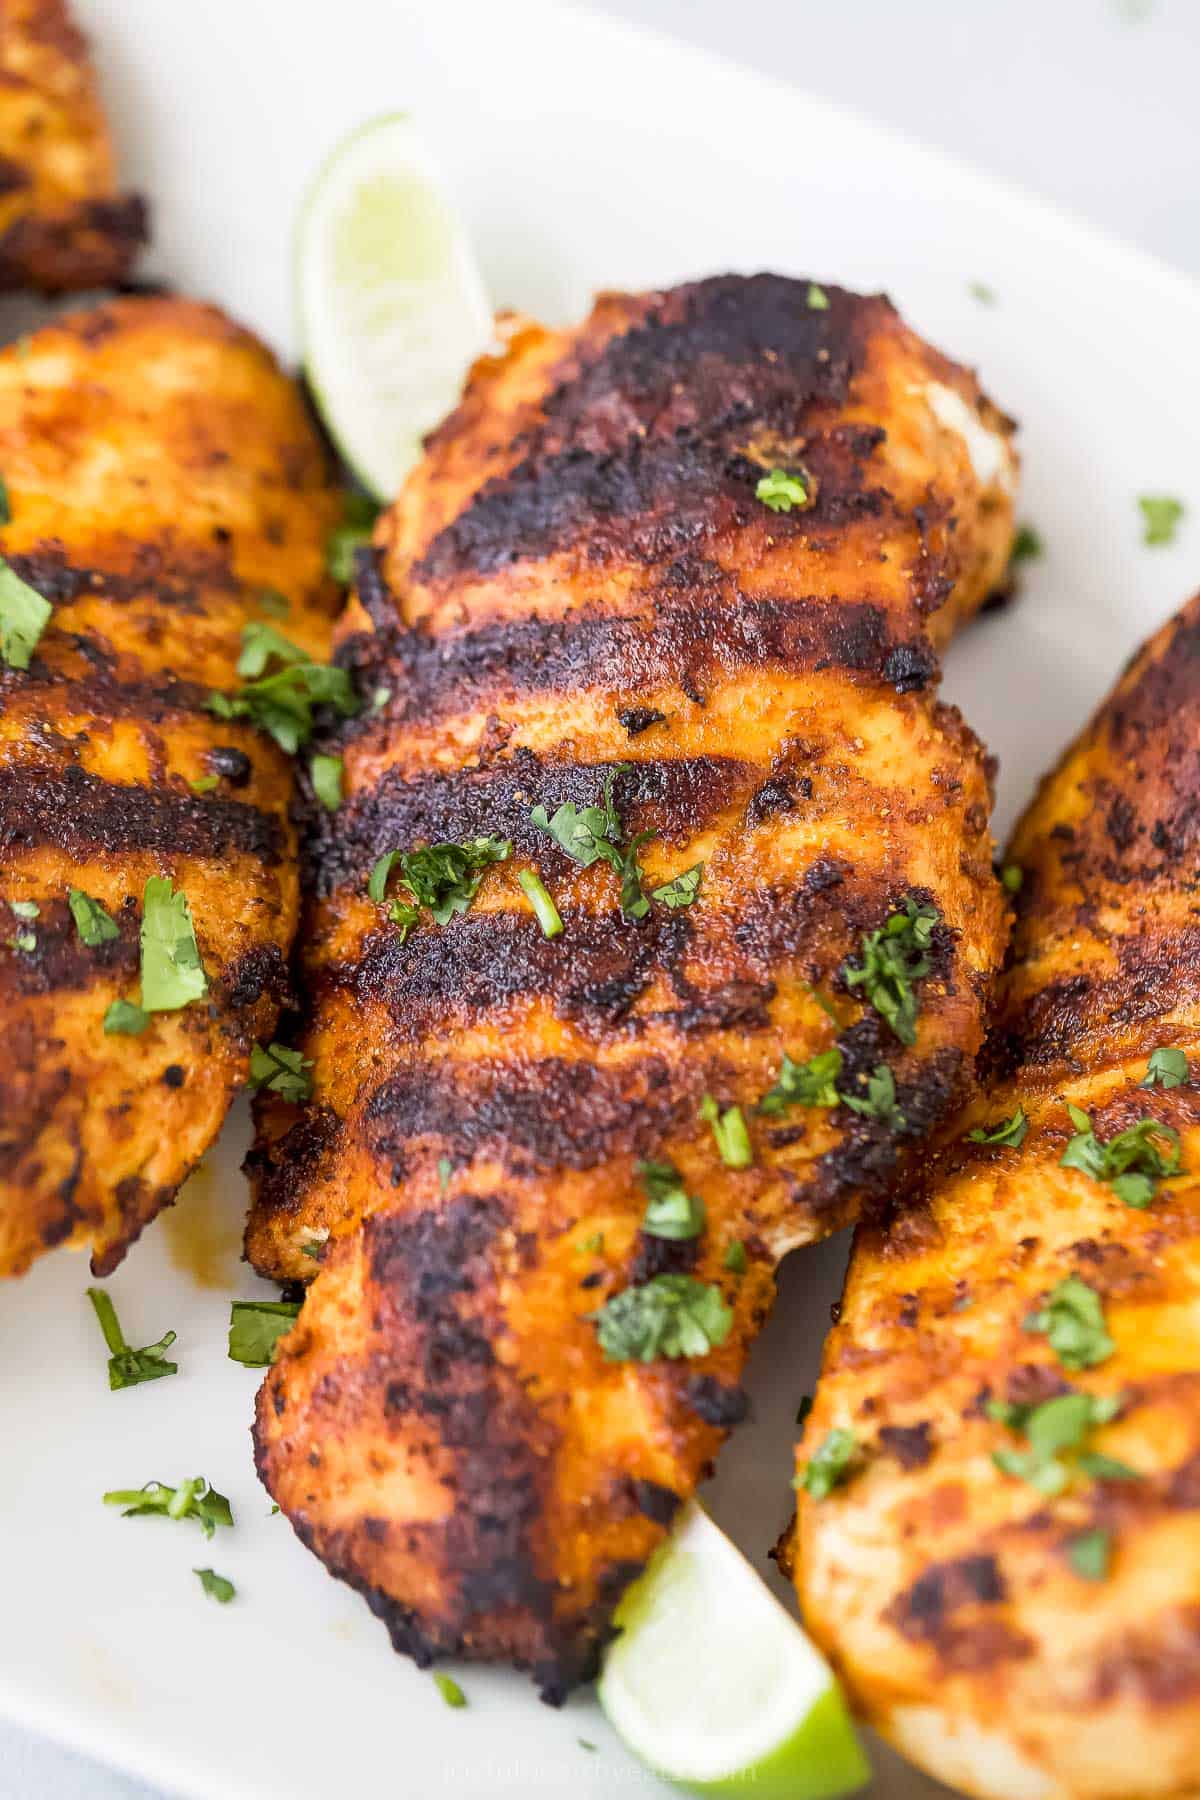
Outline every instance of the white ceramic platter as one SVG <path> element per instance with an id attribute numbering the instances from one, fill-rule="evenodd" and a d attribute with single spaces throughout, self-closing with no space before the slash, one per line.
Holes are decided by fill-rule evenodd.
<path id="1" fill-rule="evenodd" d="M 438 149 L 466 209 L 495 300 L 563 320 L 581 313 L 596 287 L 645 287 L 718 270 L 770 268 L 889 292 L 916 327 L 957 357 L 978 365 L 994 398 L 1023 421 L 1023 510 L 1047 544 L 1018 607 L 976 625 L 954 651 L 946 689 L 1000 756 L 1002 829 L 1130 650 L 1200 580 L 1200 288 L 1036 203 L 822 103 L 673 44 L 540 0 L 446 0 L 424 7 L 387 0 L 206 0 L 78 0 L 98 48 L 130 175 L 155 204 L 154 273 L 228 306 L 286 351 L 291 347 L 289 231 L 305 181 L 336 137 L 372 113 L 411 108 Z M 110 1285 L 134 1342 L 177 1330 L 178 1378 L 110 1395 L 83 1262 L 61 1253 L 0 1293 L 0 1556 L 0 1710 L 181 1794 L 215 1800 L 329 1800 L 329 1796 L 606 1796 L 664 1792 L 623 1753 L 586 1694 L 554 1713 L 507 1672 L 461 1671 L 468 1710 L 446 1709 L 428 1677 L 391 1655 L 381 1626 L 300 1547 L 254 1480 L 247 1430 L 256 1378 L 224 1357 L 228 1297 L 262 1288 L 239 1261 L 241 1117 L 177 1208 L 155 1225 Z M 845 1250 L 839 1243 L 794 1260 L 751 1372 L 757 1419 L 731 1445 L 709 1500 L 761 1568 L 788 1510 L 793 1413 L 811 1378 Z M 232 1498 L 238 1526 L 209 1546 L 189 1527 L 119 1518 L 99 1504 L 102 1489 L 202 1473 Z M 1193 517 L 1171 549 L 1142 547 L 1136 495 L 1178 492 Z M 881 1753 L 875 1800 L 913 1800 L 934 1790 Z M 211 1563 L 238 1583 L 238 1601 L 221 1609 L 203 1596 L 191 1568 Z M 993 306 L 971 297 L 976 280 L 995 290 Z"/>

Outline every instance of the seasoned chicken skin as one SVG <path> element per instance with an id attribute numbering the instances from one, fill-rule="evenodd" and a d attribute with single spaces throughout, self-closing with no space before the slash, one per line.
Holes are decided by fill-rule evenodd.
<path id="1" fill-rule="evenodd" d="M 64 1241 L 92 1247 L 94 1269 L 107 1273 L 210 1145 L 245 1074 L 253 1040 L 269 1041 L 286 984 L 298 889 L 290 759 L 247 719 L 219 720 L 206 707 L 211 690 L 237 691 L 242 626 L 267 620 L 258 603 L 265 592 L 291 599 L 290 617 L 269 620 L 316 658 L 327 658 L 336 591 L 323 572 L 323 540 L 338 509 L 322 454 L 297 391 L 258 342 L 210 308 L 180 301 L 129 299 L 70 317 L 0 354 L 0 471 L 6 484 L 8 520 L 0 529 L 0 622 L 6 618 L 13 575 L 54 607 L 25 668 L 0 664 L 0 998 L 6 1045 L 0 1064 L 0 1274 L 20 1274 L 41 1251 Z M 209 990 L 205 1000 L 153 1015 L 141 1035 L 107 1035 L 102 1024 L 113 1000 L 139 1001 L 139 944 L 145 883 L 166 876 L 186 895 Z M 117 931 L 90 947 L 68 904 L 71 888 L 101 904 Z"/>
<path id="2" fill-rule="evenodd" d="M 263 1273 L 316 1281 L 260 1397 L 256 1444 L 262 1477 L 305 1541 L 381 1615 L 399 1649 L 517 1660 L 555 1697 L 592 1667 L 613 1606 L 746 1408 L 738 1378 L 786 1249 L 823 1237 L 888 1184 L 913 1142 L 960 1100 L 1004 938 L 1005 903 L 991 875 L 986 759 L 956 713 L 936 703 L 936 644 L 1001 581 L 1009 551 L 1015 466 L 1007 426 L 967 374 L 916 339 L 885 301 L 765 275 L 602 299 L 580 329 L 557 333 L 513 322 L 504 353 L 482 363 L 378 532 L 339 644 L 374 707 L 343 738 L 347 801 L 309 845 L 315 892 L 302 939 L 315 1096 L 303 1116 L 270 1099 L 262 1112 L 249 1256 Z M 512 858 L 484 870 L 472 905 L 443 924 L 391 920 L 407 890 L 372 901 L 367 879 L 384 852 L 492 836 L 512 842 Z M 902 1042 L 841 971 L 891 916 L 927 935 L 911 1043 Z M 656 899 L 629 918 L 612 858 L 574 859 L 533 815 L 602 804 L 611 780 L 611 845 L 638 848 L 645 896 L 703 863 L 691 905 Z M 756 1115 L 787 1054 L 801 1063 L 838 1045 L 842 1091 L 863 1101 L 874 1070 L 893 1080 L 902 1122 L 830 1104 Z M 704 1230 L 673 1238 L 645 1229 L 650 1162 L 705 1205 Z M 683 1297 L 709 1324 L 640 1345 L 648 1361 L 623 1360 L 619 1339 L 639 1314 Z M 726 1166 L 701 1105 L 742 1108 L 752 1166 Z M 545 937 L 517 880 L 537 868 L 562 919 L 562 935 Z M 785 482 L 791 511 L 766 504 Z"/>
<path id="3" fill-rule="evenodd" d="M 76 28 L 65 0 L 4 0 L 0 8 L 0 289 L 74 290 L 117 283 L 124 278 L 146 234 L 145 208 L 140 198 L 118 191 L 114 154 L 85 40 Z"/>
<path id="4" fill-rule="evenodd" d="M 1034 801 L 1010 847 L 1024 874 L 1014 952 L 988 1054 L 989 1089 L 961 1115 L 911 1206 L 887 1230 L 862 1227 L 800 1456 L 802 1470 L 839 1429 L 858 1443 L 842 1484 L 823 1500 L 801 1493 L 796 1579 L 805 1615 L 867 1717 L 913 1759 L 945 1782 L 993 1800 L 1140 1800 L 1200 1792 L 1200 934 L 1195 907 L 1200 839 L 1200 596 L 1150 642 Z M 971 1143 L 966 1134 L 1011 1120 L 1019 1105 L 1029 1124 L 1023 1143 Z M 1128 1163 L 1126 1151 L 1143 1139 L 1151 1149 Z"/>

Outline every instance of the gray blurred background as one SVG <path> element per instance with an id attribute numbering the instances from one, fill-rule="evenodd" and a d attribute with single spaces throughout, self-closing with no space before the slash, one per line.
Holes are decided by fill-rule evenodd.
<path id="1" fill-rule="evenodd" d="M 1200 0 L 754 0 L 593 0 L 593 7 L 658 29 L 805 87 L 1026 188 L 1179 267 L 1200 276 Z M 152 1790 L 0 1723 L 0 1800 L 163 1800 Z M 820 145 L 796 144 L 797 157 L 820 158 Z M 297 5 L 292 30 L 304 29 L 305 8 Z"/>

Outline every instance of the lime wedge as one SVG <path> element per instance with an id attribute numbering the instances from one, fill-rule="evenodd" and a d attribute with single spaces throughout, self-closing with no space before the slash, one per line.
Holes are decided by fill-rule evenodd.
<path id="1" fill-rule="evenodd" d="M 598 1692 L 608 1719 L 630 1748 L 659 1774 L 695 1793 L 751 1795 L 757 1800 L 826 1800 L 855 1791 L 869 1779 L 870 1769 L 856 1739 L 842 1695 L 826 1662 L 740 1553 L 694 1502 L 681 1516 L 677 1528 L 621 1603 L 615 1620 L 621 1631 L 607 1653 Z"/>
<path id="2" fill-rule="evenodd" d="M 326 425 L 353 472 L 382 503 L 394 498 L 404 474 L 419 455 L 422 437 L 455 405 L 469 365 L 492 339 L 492 313 L 462 222 L 448 196 L 435 161 L 408 118 L 398 114 L 370 121 L 340 143 L 316 177 L 301 214 L 297 246 L 299 320 L 307 377 Z"/>

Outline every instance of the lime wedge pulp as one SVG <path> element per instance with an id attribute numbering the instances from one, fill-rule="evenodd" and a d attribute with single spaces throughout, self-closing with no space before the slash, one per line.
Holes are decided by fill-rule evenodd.
<path id="1" fill-rule="evenodd" d="M 297 242 L 298 311 L 305 366 L 312 392 L 328 429 L 354 473 L 382 503 L 393 499 L 406 471 L 420 454 L 421 439 L 455 405 L 468 367 L 492 339 L 492 313 L 463 225 L 449 197 L 436 162 L 407 117 L 395 115 L 370 121 L 340 143 L 316 177 L 301 213 Z"/>
<path id="2" fill-rule="evenodd" d="M 608 1719 L 630 1748 L 657 1773 L 698 1794 L 753 1796 L 753 1800 L 826 1800 L 858 1790 L 871 1775 L 837 1684 L 824 1659 L 741 1554 L 695 1502 L 684 1511 L 673 1534 L 623 1600 L 615 1620 L 621 1631 L 607 1653 L 598 1692 Z"/>

